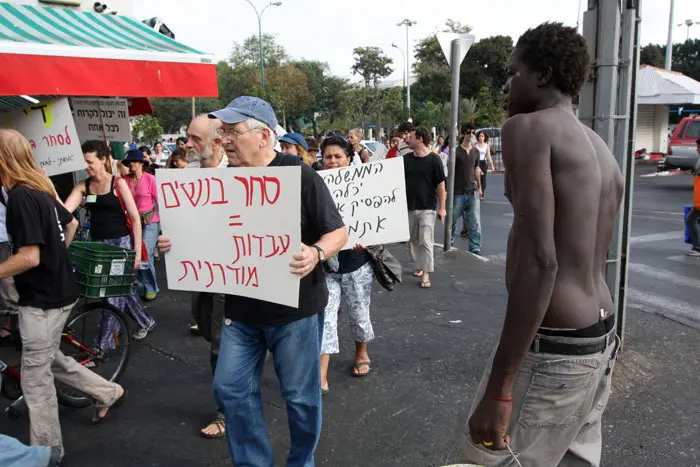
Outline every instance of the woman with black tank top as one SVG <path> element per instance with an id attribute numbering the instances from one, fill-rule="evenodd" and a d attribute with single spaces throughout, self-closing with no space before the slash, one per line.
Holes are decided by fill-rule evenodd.
<path id="1" fill-rule="evenodd" d="M 132 195 L 124 180 L 112 175 L 112 162 L 107 145 L 99 141 L 88 141 L 81 145 L 89 178 L 77 184 L 65 202 L 66 207 L 71 213 L 82 205 L 87 210 L 90 217 L 89 237 L 91 241 L 101 242 L 129 249 L 134 248 L 136 253 L 135 271 L 140 270 L 141 263 L 142 230 L 138 211 Z M 132 336 L 136 339 L 142 339 L 155 328 L 155 321 L 145 308 L 137 293 L 134 286 L 128 296 L 106 298 L 108 302 L 130 316 L 140 327 Z M 113 333 L 104 332 L 101 344 L 103 349 L 114 348 Z M 126 216 L 119 197 L 123 200 L 124 205 L 133 225 L 134 243 L 128 228 Z M 118 332 L 118 322 L 108 322 L 104 329 L 113 329 Z"/>
<path id="2" fill-rule="evenodd" d="M 370 317 L 370 299 L 374 277 L 372 259 L 363 245 L 357 245 L 354 249 L 340 251 L 337 256 L 337 268 L 333 268 L 332 272 L 327 269 L 326 280 L 329 293 L 329 298 L 324 313 L 324 327 L 321 351 L 321 390 L 324 395 L 329 389 L 327 377 L 330 355 L 339 353 L 339 346 L 337 326 L 338 312 L 342 300 L 346 304 L 351 324 L 351 328 L 355 343 L 355 362 L 351 371 L 352 375 L 358 377 L 366 376 L 371 370 L 371 362 L 367 352 L 368 342 L 375 338 Z M 325 170 L 349 166 L 351 157 L 355 152 L 353 147 L 344 137 L 332 136 L 323 141 L 321 148 Z M 331 258 L 327 265 L 331 263 L 336 258 Z"/>

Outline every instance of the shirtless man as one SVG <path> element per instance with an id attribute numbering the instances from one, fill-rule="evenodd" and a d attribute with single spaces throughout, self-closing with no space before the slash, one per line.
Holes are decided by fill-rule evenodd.
<path id="1" fill-rule="evenodd" d="M 611 373 L 618 345 L 611 295 L 604 279 L 606 257 L 624 187 L 619 168 L 602 138 L 578 121 L 572 110 L 572 100 L 578 95 L 589 70 L 589 56 L 585 39 L 561 23 L 546 23 L 527 31 L 519 40 L 508 64 L 509 77 L 506 89 L 510 119 L 503 126 L 503 159 L 506 171 L 505 192 L 515 211 L 507 249 L 506 283 L 509 296 L 501 340 L 478 389 L 462 445 L 464 454 L 471 462 L 486 466 L 515 465 L 510 448 L 523 466 L 599 466 L 601 455 L 601 417 L 610 393 Z"/>

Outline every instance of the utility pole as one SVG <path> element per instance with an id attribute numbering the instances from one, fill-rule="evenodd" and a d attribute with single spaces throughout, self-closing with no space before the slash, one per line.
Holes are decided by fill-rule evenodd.
<path id="1" fill-rule="evenodd" d="M 687 28 L 687 34 L 686 41 L 690 40 L 690 29 L 693 25 L 700 24 L 700 22 L 696 22 L 691 19 L 688 19 L 683 23 L 678 24 L 679 27 L 684 26 L 688 27 Z"/>
<path id="2" fill-rule="evenodd" d="M 665 69 L 670 71 L 672 67 L 672 52 L 673 42 L 672 38 L 673 34 L 674 14 L 675 0 L 670 0 L 670 6 L 669 19 L 668 32 L 667 45 L 665 59 Z"/>
<path id="3" fill-rule="evenodd" d="M 398 23 L 398 26 L 406 26 L 406 72 L 407 94 L 407 108 L 408 118 L 412 117 L 411 116 L 411 95 L 410 90 L 411 86 L 410 81 L 410 57 L 411 51 L 409 39 L 409 27 L 416 25 L 417 23 L 416 21 L 412 21 L 408 19 L 404 19 L 402 22 Z"/>
<path id="4" fill-rule="evenodd" d="M 407 83 L 406 76 L 406 55 L 404 51 L 398 46 L 394 43 L 392 43 L 392 47 L 398 49 L 402 54 L 404 61 L 404 69 L 402 74 L 403 76 L 403 88 L 405 92 L 407 92 L 406 87 Z M 406 120 L 409 114 L 407 106 L 408 99 L 404 95 L 403 102 L 403 106 L 404 120 Z"/>
<path id="5" fill-rule="evenodd" d="M 252 6 L 256 14 L 258 19 L 259 31 L 259 57 L 260 61 L 261 83 L 261 89 L 264 89 L 265 82 L 264 73 L 263 43 L 262 36 L 262 16 L 266 9 L 271 6 L 281 6 L 282 2 L 279 1 L 275 2 L 271 2 L 267 5 L 259 12 L 253 3 L 249 0 L 244 0 Z"/>

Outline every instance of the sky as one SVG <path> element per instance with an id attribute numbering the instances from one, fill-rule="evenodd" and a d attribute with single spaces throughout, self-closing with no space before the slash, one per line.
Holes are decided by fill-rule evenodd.
<path id="1" fill-rule="evenodd" d="M 392 47 L 393 42 L 406 51 L 406 28 L 397 26 L 405 17 L 418 23 L 409 30 L 411 48 L 421 39 L 439 30 L 448 18 L 470 25 L 476 40 L 495 35 L 509 35 L 515 39 L 527 29 L 546 21 L 559 21 L 574 27 L 579 19 L 579 0 L 285 0 L 280 5 L 267 8 L 262 21 L 263 32 L 274 34 L 293 59 L 317 60 L 328 63 L 333 74 L 348 78 L 352 77 L 353 48 L 364 46 L 378 46 L 394 61 L 392 79 L 401 79 L 405 61 L 400 51 Z M 253 8 L 244 0 L 135 0 L 134 5 L 135 17 L 142 19 L 159 16 L 176 35 L 176 40 L 221 59 L 228 58 L 234 41 L 241 42 L 247 37 L 258 32 L 257 17 Z M 670 0 L 642 0 L 642 44 L 654 43 L 665 44 L 667 39 Z M 683 23 L 687 19 L 700 20 L 699 0 L 676 0 L 674 24 Z M 674 42 L 685 41 L 687 28 L 674 26 Z M 700 24 L 690 27 L 690 38 L 700 38 Z M 270 2 L 261 0 L 250 0 L 259 10 Z M 587 0 L 581 0 L 582 10 L 586 8 Z"/>

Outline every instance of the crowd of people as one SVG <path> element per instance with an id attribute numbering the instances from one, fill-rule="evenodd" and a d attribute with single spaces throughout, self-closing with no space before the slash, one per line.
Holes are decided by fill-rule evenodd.
<path id="1" fill-rule="evenodd" d="M 298 307 L 291 307 L 242 296 L 192 293 L 192 330 L 211 342 L 212 389 L 219 413 L 200 433 L 207 438 L 226 437 L 234 465 L 273 466 L 274 458 L 263 415 L 260 379 L 269 352 L 287 408 L 291 444 L 286 466 L 312 467 L 322 427 L 322 398 L 330 389 L 327 373 L 331 355 L 339 352 L 337 322 L 339 310 L 348 310 L 356 359 L 349 372 L 359 378 L 373 371 L 367 345 L 375 338 L 370 311 L 373 278 L 370 253 L 365 245 L 342 251 L 349 234 L 326 185 L 314 169 L 368 164 L 370 154 L 361 144 L 362 132 L 330 133 L 318 146 L 295 132 L 276 138 L 277 117 L 270 104 L 258 98 L 242 95 L 218 111 L 194 118 L 180 149 L 185 159 L 164 156 L 161 143 L 156 143 L 152 154 L 145 148 L 131 148 L 117 173 L 106 148 L 96 141 L 82 145 L 89 178 L 77 185 L 64 204 L 35 164 L 27 140 L 14 130 L 0 130 L 0 181 L 7 192 L 7 231 L 12 241 L 12 255 L 0 265 L 0 280 L 15 276 L 23 348 L 22 385 L 30 411 L 31 448 L 0 436 L 20 461 L 32 457 L 55 463 L 63 453 L 53 377 L 86 392 L 96 400 L 93 422 L 100 423 L 125 400 L 127 390 L 100 377 L 62 355 L 56 343 L 78 294 L 66 248 L 80 225 L 70 212 L 82 204 L 89 212 L 91 239 L 136 250 L 140 292 L 148 299 L 158 293 L 153 258 L 156 249 L 166 256 L 172 247 L 167 231 L 160 232 L 151 166 L 189 168 L 301 166 L 301 244 L 288 270 L 300 279 Z M 514 451 L 519 464 L 529 466 L 599 465 L 601 454 L 601 417 L 610 393 L 611 374 L 618 346 L 612 300 L 602 272 L 624 186 L 619 168 L 603 140 L 577 120 L 571 107 L 587 76 L 589 64 L 588 45 L 575 29 L 547 22 L 521 36 L 508 63 L 507 91 L 510 118 L 503 127 L 503 159 L 506 167 L 505 192 L 516 215 L 508 242 L 506 281 L 509 297 L 501 339 L 485 371 L 461 439 L 463 460 L 487 466 L 510 465 Z M 429 290 L 435 262 L 433 248 L 435 223 L 446 219 L 444 141 L 435 145 L 429 129 L 405 121 L 392 134 L 388 158 L 403 157 L 410 233 L 408 248 L 419 287 Z M 455 220 L 450 227 L 455 238 L 460 216 L 466 219 L 470 252 L 480 254 L 481 234 L 478 216 L 488 169 L 494 170 L 487 137 L 468 123 L 461 127 L 461 140 L 455 156 Z M 114 303 L 140 325 L 135 337 L 143 338 L 156 327 L 136 290 Z"/>

